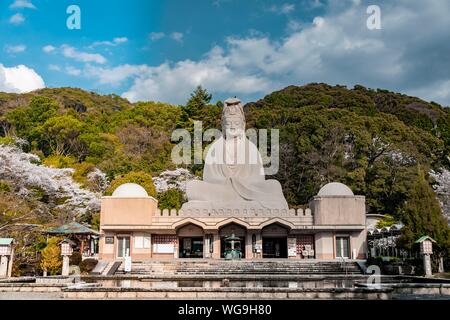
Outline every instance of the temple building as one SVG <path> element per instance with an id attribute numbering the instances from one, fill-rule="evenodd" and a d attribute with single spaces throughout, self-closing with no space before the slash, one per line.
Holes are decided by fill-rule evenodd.
<path id="1" fill-rule="evenodd" d="M 245 130 L 245 115 L 241 101 L 235 97 L 225 100 L 222 112 L 222 135 L 210 145 L 205 158 L 202 180 L 189 181 L 186 185 L 187 201 L 180 210 L 160 210 L 156 199 L 149 196 L 142 186 L 130 183 L 119 186 L 110 197 L 102 197 L 100 227 L 100 258 L 106 260 L 122 259 L 128 256 L 135 260 L 186 258 L 213 259 L 269 259 L 274 258 L 297 259 L 366 259 L 366 221 L 365 196 L 355 196 L 350 188 L 340 183 L 327 183 L 310 202 L 307 209 L 290 209 L 284 196 L 281 185 L 277 180 L 266 178 L 260 149 L 247 137 Z"/>
<path id="2" fill-rule="evenodd" d="M 101 209 L 100 246 L 99 250 L 100 260 L 119 260 L 128 255 L 134 260 L 200 258 L 201 259 L 225 259 L 230 248 L 230 236 L 234 239 L 233 249 L 239 251 L 242 259 L 268 259 L 272 258 L 329 260 L 345 258 L 352 259 L 365 259 L 367 254 L 366 243 L 366 220 L 365 197 L 354 195 L 351 189 L 340 183 L 330 183 L 323 186 L 317 195 L 311 200 L 307 209 L 243 209 L 239 207 L 223 209 L 200 209 L 160 210 L 156 199 L 148 195 L 144 188 L 136 184 L 127 183 L 118 187 L 111 196 L 102 198 Z"/>

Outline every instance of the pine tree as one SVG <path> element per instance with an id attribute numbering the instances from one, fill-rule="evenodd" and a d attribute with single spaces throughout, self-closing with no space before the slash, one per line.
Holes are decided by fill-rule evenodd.
<path id="1" fill-rule="evenodd" d="M 184 106 L 184 110 L 187 114 L 189 118 L 191 118 L 195 120 L 199 119 L 202 114 L 203 109 L 209 104 L 212 98 L 212 94 L 209 94 L 207 90 L 202 88 L 202 86 L 198 86 L 192 94 L 185 107 Z"/>
<path id="2" fill-rule="evenodd" d="M 428 235 L 437 241 L 438 247 L 445 248 L 449 248 L 450 244 L 450 230 L 446 221 L 443 215 L 437 198 L 426 178 L 422 169 L 418 166 L 418 176 L 416 181 L 411 187 L 409 197 L 405 203 L 401 211 L 401 219 L 405 224 L 400 244 L 406 248 L 411 249 L 415 240 L 424 235 Z"/>

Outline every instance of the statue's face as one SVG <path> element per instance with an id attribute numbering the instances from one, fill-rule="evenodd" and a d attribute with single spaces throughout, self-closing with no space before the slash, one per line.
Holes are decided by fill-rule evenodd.
<path id="1" fill-rule="evenodd" d="M 223 124 L 224 128 L 223 129 L 225 132 L 227 138 L 232 138 L 236 137 L 241 136 L 244 134 L 245 128 L 245 123 L 241 117 L 239 116 L 227 116 Z"/>

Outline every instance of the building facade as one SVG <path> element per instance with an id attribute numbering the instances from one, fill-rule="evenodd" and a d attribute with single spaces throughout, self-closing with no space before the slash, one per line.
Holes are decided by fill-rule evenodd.
<path id="1" fill-rule="evenodd" d="M 241 259 L 312 259 L 325 260 L 346 258 L 351 259 L 365 259 L 367 255 L 365 197 L 356 195 L 346 186 L 340 183 L 331 183 L 324 186 L 309 204 L 309 209 L 246 209 L 229 207 L 220 209 L 159 210 L 157 199 L 149 196 L 141 186 L 134 184 L 125 184 L 117 188 L 111 197 L 102 197 L 99 255 L 102 260 L 120 260 L 129 255 L 133 260 L 174 259 L 194 258 L 201 259 L 219 259 L 226 258 L 226 252 L 230 250 L 230 242 L 233 250 L 239 251 Z"/>

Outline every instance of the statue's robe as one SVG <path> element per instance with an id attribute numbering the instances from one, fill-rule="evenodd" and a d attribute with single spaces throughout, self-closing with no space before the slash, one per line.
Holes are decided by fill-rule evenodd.
<path id="1" fill-rule="evenodd" d="M 255 145 L 245 137 L 234 139 L 225 139 L 221 137 L 212 144 L 207 153 L 203 174 L 203 181 L 190 181 L 187 186 L 187 195 L 189 202 L 183 205 L 183 209 L 192 209 L 196 208 L 203 209 L 225 208 L 270 209 L 288 209 L 288 205 L 284 197 L 280 183 L 275 180 L 266 180 L 261 155 Z"/>

